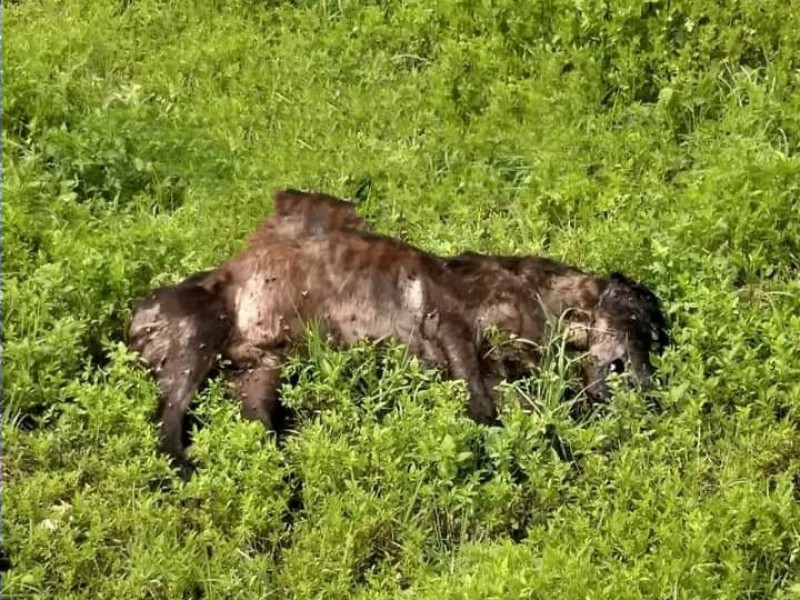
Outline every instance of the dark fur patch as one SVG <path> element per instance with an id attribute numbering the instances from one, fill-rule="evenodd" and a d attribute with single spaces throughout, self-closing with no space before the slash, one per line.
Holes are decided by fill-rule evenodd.
<path id="1" fill-rule="evenodd" d="M 313 203 L 303 204 L 301 192 L 277 192 L 278 211 L 289 212 L 287 217 L 273 217 L 271 226 L 262 229 L 247 249 L 207 274 L 195 275 L 177 285 L 158 288 L 136 306 L 129 336 L 132 348 L 142 355 L 159 383 L 162 395 L 159 410 L 160 446 L 185 472 L 189 469 L 180 432 L 191 400 L 221 355 L 240 371 L 238 379 L 243 412 L 247 418 L 258 418 L 271 430 L 274 426 L 278 401 L 279 369 L 284 355 L 302 336 L 307 323 L 317 321 L 343 346 L 365 338 L 376 340 L 392 338 L 409 346 L 410 351 L 424 360 L 443 368 L 450 377 L 466 380 L 470 393 L 469 415 L 480 423 L 494 423 L 498 414 L 481 375 L 475 326 L 461 297 L 460 283 L 438 258 L 397 239 L 348 227 L 356 221 L 351 208 L 334 198 L 316 195 Z M 287 219 L 301 222 L 300 237 L 280 238 Z"/>
<path id="2" fill-rule="evenodd" d="M 658 298 L 652 291 L 640 283 L 618 272 L 612 272 L 609 277 L 609 282 L 600 297 L 598 303 L 598 307 L 615 317 L 615 322 L 619 322 L 620 326 L 635 332 L 640 344 L 660 354 L 670 343 L 669 328 Z"/>
<path id="3" fill-rule="evenodd" d="M 275 213 L 259 228 L 244 251 L 214 270 L 197 273 L 177 285 L 158 289 L 136 307 L 130 337 L 131 345 L 145 356 L 162 390 L 160 415 L 162 448 L 185 467 L 183 445 L 176 432 L 187 411 L 188 403 L 221 354 L 235 370 L 252 370 L 238 377 L 244 389 L 243 410 L 272 429 L 278 416 L 278 367 L 309 321 L 318 321 L 336 340 L 345 345 L 361 339 L 397 338 L 425 362 L 442 367 L 451 377 L 467 380 L 470 392 L 469 415 L 483 423 L 497 422 L 490 384 L 499 376 L 520 376 L 540 358 L 534 344 L 545 341 L 547 317 L 565 315 L 568 323 L 584 326 L 602 317 L 629 343 L 625 350 L 643 365 L 649 350 L 667 345 L 667 326 L 656 296 L 642 285 L 617 272 L 605 279 L 544 257 L 487 256 L 469 252 L 447 258 L 435 256 L 398 239 L 373 233 L 355 213 L 354 204 L 326 194 L 288 189 L 275 191 Z M 482 361 L 477 353 L 491 327 L 533 342 Z M 142 315 L 149 310 L 161 318 L 155 332 L 142 327 Z"/>

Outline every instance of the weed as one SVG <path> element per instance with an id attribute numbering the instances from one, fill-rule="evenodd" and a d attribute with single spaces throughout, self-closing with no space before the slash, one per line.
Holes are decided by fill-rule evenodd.
<path id="1" fill-rule="evenodd" d="M 30 0 L 5 6 L 3 125 L 3 553 L 11 567 L 1 582 L 5 596 L 34 598 L 323 597 L 797 598 L 800 591 L 800 362 L 800 222 L 797 217 L 800 186 L 800 24 L 791 3 L 692 1 L 397 1 L 161 3 L 72 0 L 56 3 Z M 555 338 L 537 374 L 503 386 L 503 429 L 481 428 L 462 415 L 466 391 L 419 364 L 400 347 L 335 349 L 313 332 L 287 368 L 283 396 L 297 415 L 295 432 L 280 443 L 240 417 L 226 386 L 216 379 L 196 400 L 192 453 L 200 465 L 196 478 L 182 485 L 154 447 L 155 386 L 122 345 L 129 306 L 144 290 L 217 264 L 236 250 L 271 210 L 273 188 L 311 187 L 354 198 L 375 229 L 407 239 L 441 255 L 463 251 L 542 253 L 597 271 L 622 270 L 658 291 L 673 323 L 673 345 L 659 362 L 660 384 L 649 399 L 620 387 L 609 405 L 578 414 L 582 394 L 570 396 L 575 364 Z"/>

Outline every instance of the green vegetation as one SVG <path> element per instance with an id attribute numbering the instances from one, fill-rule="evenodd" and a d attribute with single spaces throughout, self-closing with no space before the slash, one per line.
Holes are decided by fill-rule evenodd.
<path id="1" fill-rule="evenodd" d="M 13 565 L 2 581 L 8 598 L 561 598 L 800 598 L 800 14 L 792 2 L 690 0 L 290 1 L 21 1 L 5 5 L 3 92 L 3 547 Z M 547 254 L 596 271 L 621 270 L 647 283 L 663 298 L 673 324 L 674 347 L 663 357 L 659 411 L 628 391 L 590 419 L 576 421 L 560 401 L 568 368 L 556 347 L 543 375 L 518 385 L 539 407 L 528 415 L 509 404 L 502 431 L 480 428 L 459 414 L 466 392 L 408 359 L 400 349 L 336 352 L 312 334 L 287 376 L 285 398 L 300 411 L 300 431 L 279 449 L 257 424 L 243 422 L 223 383 L 215 380 L 197 403 L 194 455 L 203 466 L 193 481 L 181 485 L 155 450 L 156 389 L 121 342 L 130 304 L 142 292 L 228 258 L 272 210 L 272 190 L 278 186 L 311 187 L 358 200 L 360 213 L 377 229 L 442 254 L 466 250 Z M 576 464 L 560 460 L 544 433 L 553 430 L 573 449 Z"/>

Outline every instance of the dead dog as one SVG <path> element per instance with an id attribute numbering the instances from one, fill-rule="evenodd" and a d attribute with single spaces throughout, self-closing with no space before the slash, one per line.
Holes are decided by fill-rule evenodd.
<path id="1" fill-rule="evenodd" d="M 240 374 L 237 379 L 244 417 L 261 420 L 271 430 L 282 361 L 311 321 L 316 321 L 343 347 L 362 339 L 392 339 L 407 345 L 410 351 L 427 363 L 439 366 L 451 377 L 466 381 L 470 394 L 468 414 L 479 423 L 496 423 L 497 412 L 481 375 L 476 332 L 461 297 L 460 283 L 440 259 L 399 240 L 356 229 L 329 229 L 304 238 L 289 239 L 279 236 L 253 239 L 244 251 L 215 269 L 198 273 L 178 284 L 156 289 L 135 305 L 128 335 L 129 345 L 151 369 L 160 388 L 158 416 L 160 446 L 187 474 L 191 469 L 182 440 L 183 422 L 191 400 L 217 361 L 227 359 Z"/>
<path id="2" fill-rule="evenodd" d="M 534 256 L 492 256 L 468 252 L 455 256 L 441 258 L 449 271 L 458 278 L 467 313 L 482 334 L 481 345 L 484 377 L 490 390 L 500 379 L 521 376 L 534 368 L 540 358 L 537 346 L 545 340 L 547 317 L 561 318 L 566 322 L 568 349 L 589 354 L 582 365 L 582 376 L 585 393 L 591 401 L 600 402 L 608 398 L 610 390 L 607 382 L 609 375 L 629 373 L 629 382 L 644 390 L 650 389 L 655 370 L 649 355 L 662 353 L 669 341 L 668 326 L 657 296 L 645 286 L 618 272 L 602 277 L 549 258 Z M 329 195 L 290 190 L 289 200 L 280 201 L 281 208 L 267 222 L 268 235 L 299 237 L 313 235 L 327 228 L 358 228 L 367 230 L 368 226 L 356 215 L 353 203 Z M 500 351 L 488 347 L 485 333 L 493 328 L 518 338 L 520 343 L 509 345 Z"/>

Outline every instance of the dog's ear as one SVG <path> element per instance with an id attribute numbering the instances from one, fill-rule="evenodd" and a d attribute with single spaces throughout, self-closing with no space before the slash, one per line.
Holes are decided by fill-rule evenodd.
<path id="1" fill-rule="evenodd" d="M 606 307 L 614 306 L 616 310 L 632 315 L 637 315 L 638 320 L 644 325 L 649 325 L 649 332 L 646 327 L 643 332 L 644 338 L 649 335 L 651 347 L 660 352 L 671 344 L 670 326 L 662 309 L 660 300 L 650 288 L 618 272 L 612 272 L 609 277 L 609 287 L 605 302 Z"/>
<path id="2" fill-rule="evenodd" d="M 665 319 L 663 322 L 651 325 L 651 335 L 653 343 L 652 346 L 655 347 L 657 353 L 661 353 L 672 344 L 672 337 L 669 326 Z"/>
<path id="3" fill-rule="evenodd" d="M 288 188 L 290 189 L 278 189 L 274 190 L 275 203 L 274 214 L 278 216 L 286 216 L 293 213 L 298 200 L 309 195 L 294 189 Z"/>
<path id="4" fill-rule="evenodd" d="M 289 219 L 300 221 L 309 233 L 350 228 L 357 229 L 367 229 L 365 222 L 355 213 L 355 203 L 327 194 L 315 192 L 305 192 L 294 189 L 277 189 L 275 193 L 275 203 L 274 220 Z"/>

